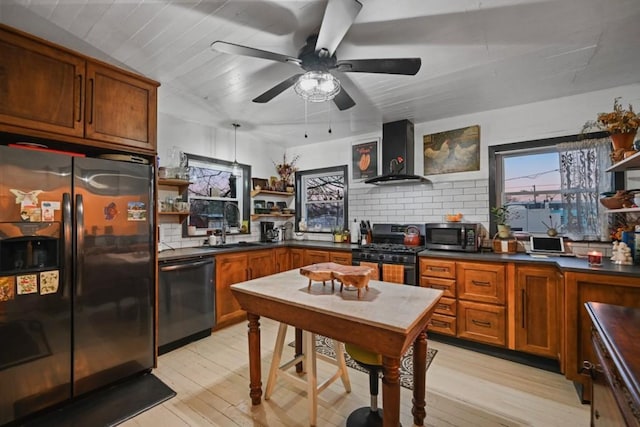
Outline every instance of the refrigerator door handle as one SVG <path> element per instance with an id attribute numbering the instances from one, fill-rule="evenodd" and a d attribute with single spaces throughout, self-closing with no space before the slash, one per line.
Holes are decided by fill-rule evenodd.
<path id="1" fill-rule="evenodd" d="M 71 193 L 63 193 L 62 204 L 62 237 L 63 269 L 62 273 L 63 281 L 63 297 L 68 298 L 71 296 L 72 282 L 72 259 L 73 261 L 72 235 L 73 231 L 72 226 L 72 210 Z"/>
<path id="2" fill-rule="evenodd" d="M 77 297 L 82 294 L 83 282 L 83 263 L 82 261 L 84 257 L 83 250 L 84 252 L 84 207 L 82 195 L 78 194 L 76 197 L 76 226 L 75 235 L 76 241 L 76 272 L 75 281 L 76 287 L 75 291 Z"/>

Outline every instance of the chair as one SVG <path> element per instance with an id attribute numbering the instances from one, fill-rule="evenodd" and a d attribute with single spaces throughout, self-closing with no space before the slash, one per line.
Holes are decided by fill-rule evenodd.
<path id="1" fill-rule="evenodd" d="M 362 407 L 355 410 L 351 413 L 347 419 L 346 427 L 381 427 L 383 422 L 382 409 L 378 407 L 377 400 L 379 389 L 378 381 L 379 375 L 382 369 L 382 357 L 381 355 L 352 344 L 346 343 L 345 348 L 346 352 L 351 356 L 351 358 L 368 371 L 371 402 L 369 407 Z"/>
<path id="2" fill-rule="evenodd" d="M 345 348 L 343 343 L 333 341 L 336 359 L 317 353 L 315 349 L 315 334 L 307 331 L 302 331 L 303 352 L 284 364 L 280 366 L 288 324 L 280 323 L 275 345 L 265 392 L 265 401 L 270 398 L 279 376 L 295 384 L 304 386 L 307 391 L 309 422 L 311 426 L 315 426 L 317 421 L 317 406 L 318 394 L 339 378 L 341 379 L 346 392 L 351 392 L 351 387 L 344 355 Z M 318 384 L 316 364 L 317 358 L 337 366 L 337 370 L 333 376 Z M 299 375 L 287 371 L 302 361 L 306 376 L 306 380 Z"/>

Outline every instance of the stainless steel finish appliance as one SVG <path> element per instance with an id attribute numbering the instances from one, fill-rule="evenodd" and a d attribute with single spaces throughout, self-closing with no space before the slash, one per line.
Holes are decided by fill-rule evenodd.
<path id="1" fill-rule="evenodd" d="M 424 224 L 415 225 L 420 232 L 420 244 L 417 246 L 410 246 L 404 245 L 404 239 L 407 227 L 414 224 L 403 225 L 399 224 L 374 224 L 371 230 L 372 242 L 368 244 L 358 246 L 352 250 L 352 265 L 360 265 L 361 262 L 365 262 L 378 264 L 379 272 L 379 277 L 382 277 L 382 268 L 383 264 L 391 264 L 402 265 L 404 268 L 404 284 L 417 286 L 419 285 L 418 258 L 417 254 L 424 249 Z"/>
<path id="2" fill-rule="evenodd" d="M 159 265 L 158 326 L 158 337 L 159 355 L 179 347 L 191 341 L 210 335 L 215 322 L 214 310 L 215 304 L 214 282 L 215 272 L 214 258 L 210 256 L 202 256 L 190 258 L 162 261 Z"/>
<path id="3" fill-rule="evenodd" d="M 22 418 L 34 412 L 63 402 L 152 368 L 154 356 L 154 291 L 155 273 L 153 245 L 154 218 L 152 168 L 145 165 L 0 146 L 0 344 L 0 425 Z"/>
<path id="4" fill-rule="evenodd" d="M 275 231 L 274 222 L 270 221 L 260 221 L 260 242 L 278 242 L 278 235 L 276 229 Z"/>
<path id="5" fill-rule="evenodd" d="M 448 222 L 446 223 L 427 223 L 425 226 L 425 245 L 427 249 L 470 252 L 477 252 L 480 247 L 481 239 L 483 235 L 483 228 L 481 224 L 476 223 Z"/>

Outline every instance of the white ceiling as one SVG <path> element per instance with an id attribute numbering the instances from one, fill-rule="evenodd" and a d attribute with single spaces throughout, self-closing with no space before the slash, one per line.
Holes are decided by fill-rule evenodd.
<path id="1" fill-rule="evenodd" d="M 236 120 L 244 129 L 286 147 L 378 131 L 382 123 L 408 118 L 417 123 L 640 82 L 640 0 L 361 0 L 363 8 L 335 52 L 339 59 L 421 57 L 422 67 L 416 76 L 351 73 L 334 73 L 358 105 L 342 112 L 332 103 L 309 104 L 306 125 L 304 101 L 290 88 L 266 104 L 251 103 L 252 99 L 301 69 L 294 65 L 216 52 L 210 49 L 212 41 L 221 40 L 296 57 L 307 36 L 318 30 L 327 0 L 287 1 L 200 0 L 1 0 L 0 21 L 95 57 L 102 52 L 102 56 L 161 82 L 161 111 L 215 126 L 228 127 Z M 170 101 L 179 98 L 188 99 L 188 104 Z"/>

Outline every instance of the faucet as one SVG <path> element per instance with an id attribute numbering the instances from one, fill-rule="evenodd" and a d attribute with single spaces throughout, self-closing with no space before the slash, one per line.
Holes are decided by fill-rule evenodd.
<path id="1" fill-rule="evenodd" d="M 222 233 L 221 238 L 222 244 L 226 244 L 226 232 L 227 216 L 226 211 L 227 213 L 227 207 L 231 206 L 235 208 L 237 210 L 238 214 L 238 218 L 241 218 L 241 213 L 238 206 L 235 204 L 227 202 L 224 202 L 223 207 L 223 214 L 222 229 Z"/>

